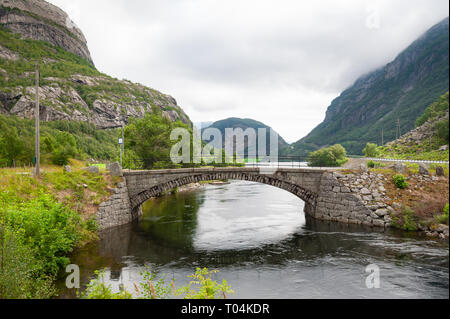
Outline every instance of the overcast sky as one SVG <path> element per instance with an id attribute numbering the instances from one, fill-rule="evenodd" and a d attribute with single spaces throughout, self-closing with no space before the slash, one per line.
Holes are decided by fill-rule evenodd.
<path id="1" fill-rule="evenodd" d="M 382 0 L 378 1 L 346 0 L 294 1 L 272 0 L 80 0 L 48 0 L 66 11 L 86 36 L 93 60 L 99 70 L 114 77 L 127 79 L 144 84 L 174 97 L 194 122 L 219 120 L 231 117 L 247 117 L 263 122 L 272 127 L 289 142 L 295 142 L 307 134 L 324 119 L 326 109 L 335 98 L 361 75 L 387 63 L 430 27 L 448 15 L 449 7 L 447 0 Z"/>

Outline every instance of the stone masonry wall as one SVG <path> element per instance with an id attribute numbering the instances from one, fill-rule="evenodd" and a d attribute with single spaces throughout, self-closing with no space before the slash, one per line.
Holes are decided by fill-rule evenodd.
<path id="1" fill-rule="evenodd" d="M 134 210 L 131 209 L 130 199 L 128 193 L 127 183 L 124 177 L 122 182 L 118 183 L 117 188 L 113 190 L 113 194 L 108 201 L 101 203 L 97 215 L 97 221 L 100 228 L 102 230 L 131 223 L 135 219 L 136 219 L 142 215 L 142 211 L 141 206 Z"/>
<path id="2" fill-rule="evenodd" d="M 345 178 L 344 176 L 336 172 L 326 172 L 322 177 L 320 191 L 315 210 L 308 213 L 313 217 L 317 219 L 333 221 L 352 224 L 361 224 L 369 226 L 382 227 L 386 226 L 385 222 L 372 212 L 361 199 L 358 193 L 353 193 L 351 188 L 344 184 L 341 178 Z"/>

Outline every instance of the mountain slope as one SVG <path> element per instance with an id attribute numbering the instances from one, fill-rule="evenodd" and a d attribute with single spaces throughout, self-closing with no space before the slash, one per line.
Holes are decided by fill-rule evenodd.
<path id="1" fill-rule="evenodd" d="M 0 0 L 0 23 L 4 25 L 13 32 L 19 34 L 24 38 L 46 41 L 56 46 L 60 47 L 81 57 L 93 64 L 85 37 L 81 31 L 70 19 L 66 13 L 59 8 L 43 0 Z"/>
<path id="2" fill-rule="evenodd" d="M 447 92 L 431 105 L 426 110 L 422 116 L 416 122 L 416 128 L 408 132 L 398 139 L 394 140 L 379 148 L 380 156 L 388 158 L 413 159 L 430 160 L 440 160 L 449 161 L 449 152 L 448 148 L 449 140 L 449 93 Z"/>
<path id="3" fill-rule="evenodd" d="M 384 131 L 384 143 L 396 138 L 397 119 L 399 120 L 402 133 L 413 129 L 416 119 L 424 112 L 425 108 L 448 90 L 449 82 L 449 19 L 447 18 L 433 27 L 401 53 L 397 57 L 394 61 L 382 68 L 361 77 L 355 83 L 332 102 L 327 111 L 325 120 L 308 135 L 292 145 L 289 151 L 291 155 L 306 155 L 310 152 L 324 146 L 340 143 L 346 148 L 349 154 L 361 154 L 362 150 L 367 142 L 371 142 L 381 144 L 381 132 Z"/>
<path id="4" fill-rule="evenodd" d="M 91 62 L 85 39 L 80 30 L 71 24 L 66 14 L 58 8 L 42 0 L 0 0 L 0 114 L 13 115 L 26 118 L 34 117 L 35 81 L 34 71 L 36 62 L 40 64 L 40 97 L 41 119 L 45 121 L 70 120 L 87 122 L 100 129 L 120 127 L 128 122 L 128 118 L 141 117 L 155 107 L 160 108 L 165 116 L 173 121 L 180 120 L 185 123 L 191 123 L 188 117 L 178 105 L 174 98 L 150 88 L 125 80 L 119 80 L 99 72 Z M 61 25 L 66 20 L 68 27 Z M 79 46 L 74 46 L 75 41 Z"/>
<path id="5" fill-rule="evenodd" d="M 222 136 L 222 145 L 219 143 L 213 143 L 215 147 L 225 147 L 225 129 L 229 128 L 233 129 L 240 128 L 244 131 L 249 128 L 255 129 L 257 135 L 259 128 L 266 128 L 266 152 L 268 153 L 270 149 L 270 146 L 273 141 L 270 141 L 270 130 L 271 128 L 263 123 L 256 121 L 252 119 L 232 118 L 228 118 L 228 119 L 217 121 L 213 123 L 209 126 L 207 128 L 216 128 L 221 132 Z M 278 144 L 278 148 L 281 149 L 288 145 L 284 139 L 279 135 Z M 245 142 L 244 146 L 244 150 L 253 149 L 251 148 L 257 149 L 258 138 L 255 145 L 249 145 Z M 201 132 L 203 133 L 206 128 Z M 208 139 L 206 142 L 210 142 Z"/>

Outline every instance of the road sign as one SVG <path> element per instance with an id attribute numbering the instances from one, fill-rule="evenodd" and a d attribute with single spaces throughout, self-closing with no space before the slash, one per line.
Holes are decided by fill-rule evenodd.
<path id="1" fill-rule="evenodd" d="M 119 138 L 119 144 L 122 145 L 123 143 L 123 139 L 121 138 Z"/>

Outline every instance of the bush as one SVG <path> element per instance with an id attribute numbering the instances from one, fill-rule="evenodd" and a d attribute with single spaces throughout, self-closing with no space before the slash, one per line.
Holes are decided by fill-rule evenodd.
<path id="1" fill-rule="evenodd" d="M 23 244 L 31 248 L 37 258 L 42 262 L 39 272 L 52 276 L 57 274 L 60 268 L 65 267 L 69 262 L 67 255 L 81 238 L 81 227 L 83 223 L 81 219 L 80 215 L 66 208 L 61 204 L 57 202 L 49 195 L 42 193 L 39 197 L 22 203 L 14 203 L 9 205 L 2 203 L 7 207 L 5 216 L 7 224 L 23 238 Z"/>
<path id="2" fill-rule="evenodd" d="M 110 285 L 106 285 L 103 280 L 103 277 L 105 273 L 104 269 L 101 271 L 95 271 L 96 278 L 90 281 L 91 282 L 87 285 L 87 289 L 79 296 L 83 299 L 96 299 L 100 300 L 105 299 L 109 300 L 122 299 L 132 299 L 132 295 L 125 290 L 117 293 L 112 292 Z"/>
<path id="3" fill-rule="evenodd" d="M 449 119 L 447 118 L 436 123 L 434 127 L 437 132 L 437 137 L 439 138 L 440 142 L 441 143 L 448 144 L 449 142 Z"/>
<path id="4" fill-rule="evenodd" d="M 370 168 L 375 168 L 375 162 L 371 160 L 372 161 L 367 162 L 367 167 Z"/>
<path id="5" fill-rule="evenodd" d="M 408 182 L 407 184 L 405 176 L 401 174 L 398 174 L 393 177 L 394 183 L 398 189 L 404 189 L 408 187 Z"/>
<path id="6" fill-rule="evenodd" d="M 19 231 L 15 231 L 5 225 L 0 225 L 0 299 L 46 299 L 52 297 L 55 292 L 54 286 L 52 282 L 52 277 L 38 273 L 42 266 L 42 262 L 34 256 L 32 248 L 23 243 L 24 240 Z"/>
<path id="7" fill-rule="evenodd" d="M 210 271 L 206 268 L 197 268 L 193 275 L 187 276 L 192 279 L 188 284 L 178 289 L 176 289 L 173 279 L 170 284 L 167 284 L 164 277 L 157 280 L 155 273 L 148 270 L 142 273 L 143 281 L 139 284 L 139 288 L 135 283 L 134 287 L 139 299 L 165 299 L 171 297 L 184 296 L 184 299 L 215 299 L 226 298 L 227 294 L 233 294 L 234 292 L 228 284 L 226 280 L 222 280 L 221 284 L 211 278 L 217 271 Z M 119 293 L 114 293 L 109 285 L 106 285 L 103 280 L 104 271 L 95 271 L 97 278 L 92 280 L 88 285 L 86 291 L 79 296 L 84 299 L 131 299 L 134 297 L 125 289 Z"/>
<path id="8" fill-rule="evenodd" d="M 379 152 L 378 147 L 376 144 L 371 143 L 367 143 L 365 148 L 363 149 L 363 153 L 364 153 L 366 157 L 372 157 L 374 158 L 379 156 Z"/>
<path id="9" fill-rule="evenodd" d="M 324 148 L 314 152 L 311 152 L 308 157 L 308 165 L 314 167 L 338 167 L 343 165 L 347 161 L 345 148 L 341 144 L 337 144 L 328 148 Z"/>
<path id="10" fill-rule="evenodd" d="M 437 219 L 437 220 L 440 224 L 444 224 L 448 225 L 449 223 L 449 204 L 448 202 L 444 208 L 443 213 L 443 214 L 438 216 Z"/>
<path id="11" fill-rule="evenodd" d="M 417 231 L 417 225 L 414 216 L 414 212 L 410 209 L 407 207 L 405 207 L 403 211 L 403 224 L 402 228 L 407 231 Z"/>

